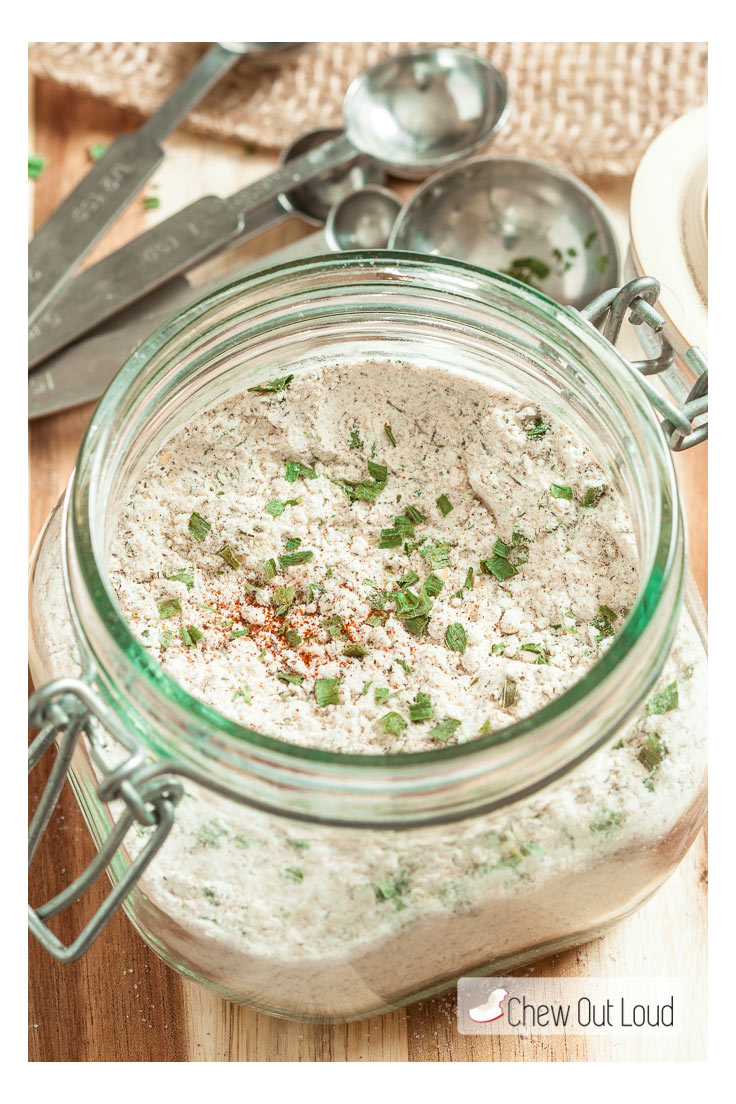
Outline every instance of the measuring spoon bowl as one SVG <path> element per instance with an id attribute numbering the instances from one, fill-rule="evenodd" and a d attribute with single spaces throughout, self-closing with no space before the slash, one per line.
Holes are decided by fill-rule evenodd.
<path id="1" fill-rule="evenodd" d="M 373 159 L 361 155 L 348 165 L 334 169 L 293 189 L 287 194 L 282 193 L 277 199 L 286 212 L 297 215 L 303 220 L 313 225 L 323 225 L 327 220 L 330 210 L 340 199 L 367 185 L 383 184 L 386 177 L 384 170 Z M 341 131 L 335 128 L 319 128 L 304 133 L 297 137 L 283 153 L 280 162 L 283 167 L 300 155 L 340 136 Z"/>
<path id="2" fill-rule="evenodd" d="M 580 309 L 602 292 L 619 283 L 620 256 L 615 233 L 603 205 L 591 190 L 573 176 L 543 162 L 523 158 L 480 157 L 437 174 L 420 187 L 404 207 L 391 234 L 390 247 L 453 258 L 509 275 L 539 290 L 560 303 Z"/>
<path id="3" fill-rule="evenodd" d="M 401 209 L 401 201 L 394 193 L 383 187 L 371 185 L 344 197 L 333 206 L 328 216 L 324 233 L 326 243 L 331 251 L 341 251 L 382 248 L 387 247 L 392 229 Z"/>

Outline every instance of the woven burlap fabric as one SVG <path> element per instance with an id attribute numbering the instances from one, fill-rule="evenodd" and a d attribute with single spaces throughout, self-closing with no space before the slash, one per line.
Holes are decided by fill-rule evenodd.
<path id="1" fill-rule="evenodd" d="M 512 105 L 510 118 L 491 146 L 493 153 L 538 157 L 586 177 L 630 175 L 653 138 L 674 118 L 705 102 L 707 93 L 707 46 L 703 43 L 461 43 L 492 60 L 507 75 Z M 222 138 L 235 138 L 264 149 L 279 150 L 302 131 L 319 126 L 340 125 L 343 94 L 351 78 L 383 57 L 418 44 L 408 43 L 313 43 L 279 56 L 278 64 L 242 59 L 183 123 L 191 131 Z M 157 108 L 206 49 L 206 43 L 35 43 L 30 46 L 31 72 L 149 114 Z"/>

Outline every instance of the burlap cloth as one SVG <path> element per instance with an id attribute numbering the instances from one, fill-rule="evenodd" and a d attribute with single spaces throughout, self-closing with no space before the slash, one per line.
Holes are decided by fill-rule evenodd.
<path id="1" fill-rule="evenodd" d="M 512 107 L 509 120 L 492 144 L 492 152 L 542 158 L 585 177 L 630 175 L 654 136 L 677 116 L 705 102 L 707 94 L 707 46 L 703 43 L 462 43 L 492 60 L 507 75 Z M 317 126 L 340 125 L 342 97 L 351 78 L 383 57 L 417 44 L 401 43 L 312 43 L 281 55 L 277 66 L 242 59 L 183 123 L 188 129 L 214 137 L 233 138 L 270 150 L 279 150 L 301 132 Z M 200 43 L 36 43 L 29 46 L 32 72 L 149 114 L 166 98 L 207 47 Z"/>

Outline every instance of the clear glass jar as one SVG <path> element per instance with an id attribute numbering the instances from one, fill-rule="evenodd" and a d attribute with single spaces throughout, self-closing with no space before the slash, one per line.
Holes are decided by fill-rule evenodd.
<path id="1" fill-rule="evenodd" d="M 327 1021 L 360 1018 L 418 999 L 474 972 L 500 973 L 596 935 L 642 904 L 678 864 L 702 824 L 705 796 L 705 686 L 701 612 L 696 600 L 684 603 L 685 555 L 683 520 L 670 453 L 635 371 L 581 315 L 509 280 L 451 261 L 383 251 L 298 261 L 220 290 L 173 319 L 139 349 L 116 378 L 92 417 L 64 503 L 55 509 L 33 553 L 31 592 L 31 667 L 35 683 L 80 674 L 119 729 L 133 736 L 148 758 L 185 777 L 173 829 L 123 906 L 143 939 L 172 966 L 232 999 L 280 1016 Z M 626 500 L 636 534 L 642 583 L 638 600 L 609 648 L 583 678 L 540 712 L 490 737 L 424 754 L 361 757 L 302 748 L 238 726 L 184 692 L 140 646 L 121 617 L 106 579 L 105 562 L 117 512 L 148 459 L 195 413 L 261 380 L 331 360 L 360 356 L 440 366 L 519 391 L 581 435 Z M 79 743 L 72 766 L 74 790 L 99 848 L 108 838 L 124 802 L 102 800 L 87 745 Z M 137 826 L 111 864 L 112 881 L 119 880 L 154 828 Z M 100 747 L 121 751 L 112 735 L 99 731 Z"/>

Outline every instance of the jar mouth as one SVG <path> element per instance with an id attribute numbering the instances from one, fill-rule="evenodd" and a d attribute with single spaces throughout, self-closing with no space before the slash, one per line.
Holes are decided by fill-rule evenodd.
<path id="1" fill-rule="evenodd" d="M 178 735 L 191 744 L 212 739 L 227 757 L 245 747 L 282 763 L 290 761 L 380 775 L 398 770 L 499 756 L 508 763 L 531 735 L 556 743 L 565 732 L 571 739 L 567 760 L 583 758 L 606 740 L 621 720 L 621 709 L 582 747 L 573 734 L 589 729 L 592 711 L 600 710 L 615 689 L 630 683 L 633 694 L 625 709 L 628 716 L 654 682 L 672 638 L 682 593 L 684 570 L 684 536 L 674 468 L 654 411 L 630 366 L 600 333 L 577 313 L 515 280 L 457 261 L 383 249 L 317 257 L 279 265 L 222 287 L 180 312 L 151 335 L 122 367 L 97 406 L 82 444 L 69 495 L 67 534 L 73 560 L 71 587 L 75 605 L 90 610 L 90 617 L 74 617 L 99 673 L 114 665 L 118 683 L 142 677 L 147 704 L 165 703 L 182 719 Z M 112 468 L 119 472 L 125 461 L 125 419 L 134 409 L 156 409 L 165 390 L 178 387 L 202 370 L 203 357 L 216 357 L 234 338 L 225 329 L 240 318 L 241 334 L 269 327 L 283 297 L 315 287 L 315 302 L 326 303 L 332 287 L 348 295 L 359 284 L 368 300 L 382 290 L 424 296 L 424 310 L 440 312 L 450 297 L 452 309 L 468 312 L 474 333 L 494 340 L 491 308 L 541 331 L 550 356 L 566 363 L 574 386 L 589 387 L 593 399 L 609 392 L 628 429 L 627 461 L 636 466 L 649 534 L 637 600 L 608 649 L 582 677 L 557 698 L 532 715 L 490 735 L 425 752 L 362 755 L 309 748 L 261 733 L 232 721 L 186 691 L 140 645 L 120 612 L 106 575 L 104 539 L 98 515 L 109 491 Z M 648 672 L 640 672 L 643 637 L 651 637 L 653 625 L 657 636 L 647 644 L 654 659 Z M 186 366 L 177 368 L 177 357 L 198 344 Z"/>

